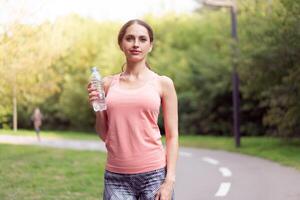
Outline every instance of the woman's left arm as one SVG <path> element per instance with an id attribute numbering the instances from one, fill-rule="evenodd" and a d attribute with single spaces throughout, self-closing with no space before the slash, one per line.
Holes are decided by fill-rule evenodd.
<path id="1" fill-rule="evenodd" d="M 176 91 L 172 79 L 165 76 L 161 77 L 162 100 L 162 104 L 164 124 L 166 139 L 166 147 L 167 169 L 167 174 L 164 182 L 160 190 L 160 196 L 169 196 L 165 199 L 171 198 L 170 189 L 173 189 L 175 181 L 176 165 L 178 154 L 178 104 Z"/>

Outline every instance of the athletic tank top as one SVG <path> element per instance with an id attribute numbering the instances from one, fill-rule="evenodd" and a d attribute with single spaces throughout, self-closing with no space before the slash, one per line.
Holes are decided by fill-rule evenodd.
<path id="1" fill-rule="evenodd" d="M 161 102 L 157 82 L 158 75 L 155 73 L 153 78 L 148 81 L 141 87 L 134 89 L 129 89 L 121 88 L 119 82 L 121 74 L 114 75 L 106 97 L 107 109 L 107 117 L 108 128 L 106 136 L 105 143 L 108 152 L 107 155 L 106 169 L 109 171 L 118 173 L 129 174 L 142 173 L 158 169 L 166 166 L 166 158 L 165 151 L 162 144 L 160 131 L 157 123 Z"/>

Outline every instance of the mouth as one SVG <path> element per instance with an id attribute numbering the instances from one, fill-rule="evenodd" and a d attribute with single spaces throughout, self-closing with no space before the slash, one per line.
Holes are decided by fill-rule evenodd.
<path id="1" fill-rule="evenodd" d="M 141 51 L 137 50 L 130 50 L 129 52 L 134 55 L 137 55 L 141 53 Z"/>

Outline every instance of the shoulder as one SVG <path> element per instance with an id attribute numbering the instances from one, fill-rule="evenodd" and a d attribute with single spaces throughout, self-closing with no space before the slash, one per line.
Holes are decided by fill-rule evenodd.
<path id="1" fill-rule="evenodd" d="M 104 77 L 103 77 L 102 81 L 103 81 L 104 86 L 109 86 L 111 83 L 114 77 L 114 75 L 109 75 Z"/>
<path id="2" fill-rule="evenodd" d="M 162 76 L 159 76 L 159 82 L 162 88 L 169 88 L 174 86 L 173 80 L 169 77 L 164 75 L 160 75 Z"/>
<path id="3" fill-rule="evenodd" d="M 161 94 L 163 95 L 169 92 L 174 90 L 175 87 L 174 86 L 173 80 L 169 77 L 164 75 L 162 75 L 158 77 L 159 83 L 161 90 Z"/>
<path id="4" fill-rule="evenodd" d="M 104 79 L 102 79 L 105 92 L 106 94 L 111 84 L 114 79 L 118 74 L 114 74 L 116 75 L 109 75 L 102 78 Z"/>

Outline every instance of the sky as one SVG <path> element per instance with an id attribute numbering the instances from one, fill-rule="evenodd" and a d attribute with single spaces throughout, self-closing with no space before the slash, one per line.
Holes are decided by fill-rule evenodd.
<path id="1" fill-rule="evenodd" d="M 121 21 L 126 21 L 130 19 L 142 17 L 144 15 L 150 13 L 154 15 L 161 15 L 167 12 L 188 13 L 194 10 L 198 5 L 196 0 L 0 0 L 0 24 L 5 24 L 15 20 L 21 21 L 23 23 L 34 24 L 38 24 L 46 20 L 53 21 L 59 16 L 63 16 L 72 13 L 76 13 L 82 16 L 90 17 L 100 21 L 108 20 Z"/>

